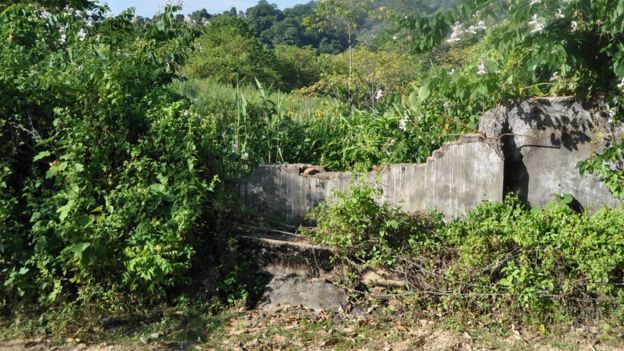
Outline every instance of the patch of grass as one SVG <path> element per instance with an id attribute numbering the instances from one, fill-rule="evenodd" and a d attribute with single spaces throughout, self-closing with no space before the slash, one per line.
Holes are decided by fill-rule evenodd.
<path id="1" fill-rule="evenodd" d="M 313 97 L 267 89 L 260 89 L 256 86 L 248 84 L 237 87 L 207 79 L 194 79 L 192 80 L 174 82 L 173 86 L 176 90 L 193 101 L 193 105 L 200 114 L 209 115 L 221 113 L 230 116 L 235 116 L 240 111 L 242 98 L 250 105 L 257 105 L 267 100 L 272 102 L 283 115 L 291 117 L 294 121 L 308 121 L 339 113 L 346 106 L 337 99 L 325 97 Z"/>
<path id="2" fill-rule="evenodd" d="M 25 313 L 10 321 L 5 319 L 0 320 L 0 339 L 23 339 L 42 338 L 50 340 L 55 344 L 61 344 L 70 339 L 78 339 L 89 344 L 105 343 L 124 345 L 162 343 L 181 345 L 197 344 L 209 340 L 219 340 L 229 320 L 237 316 L 233 309 L 225 308 L 218 302 L 207 302 L 191 303 L 188 299 L 180 298 L 175 304 L 162 304 L 135 310 L 133 313 L 121 312 L 107 315 L 101 306 L 91 305 L 86 306 L 68 305 L 49 310 L 39 316 Z"/>

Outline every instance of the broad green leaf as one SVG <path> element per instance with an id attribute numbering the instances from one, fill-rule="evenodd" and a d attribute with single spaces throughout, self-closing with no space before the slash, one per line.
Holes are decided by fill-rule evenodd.
<path id="1" fill-rule="evenodd" d="M 76 258 L 81 259 L 83 254 L 85 250 L 91 246 L 91 244 L 89 243 L 84 242 L 76 244 L 75 244 L 69 247 L 68 250 L 73 253 Z"/>
<path id="2" fill-rule="evenodd" d="M 33 158 L 34 163 L 35 162 L 41 160 L 46 157 L 48 157 L 52 154 L 48 151 L 43 151 L 39 153 Z"/>

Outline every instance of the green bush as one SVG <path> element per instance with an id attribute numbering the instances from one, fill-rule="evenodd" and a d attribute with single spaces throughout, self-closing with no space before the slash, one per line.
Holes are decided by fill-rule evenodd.
<path id="1" fill-rule="evenodd" d="M 411 242 L 417 238 L 425 241 L 441 223 L 439 216 L 409 215 L 384 203 L 380 205 L 376 200 L 382 195 L 378 189 L 362 184 L 358 185 L 354 184 L 349 193 L 336 193 L 335 201 L 322 204 L 311 212 L 309 219 L 316 223 L 316 227 L 306 230 L 308 234 L 321 243 L 336 247 L 342 256 L 357 263 L 373 266 L 380 265 L 392 266 L 396 262 L 396 258 L 402 254 L 409 254 L 411 250 Z"/>
<path id="2" fill-rule="evenodd" d="M 483 311 L 506 306 L 511 309 L 510 317 L 531 319 L 535 321 L 574 317 L 588 317 L 593 313 L 623 317 L 624 291 L 622 287 L 624 268 L 624 233 L 621 229 L 624 221 L 624 211 L 620 209 L 603 209 L 592 215 L 574 213 L 565 201 L 557 200 L 545 208 L 528 210 L 514 197 L 510 197 L 503 203 L 489 203 L 481 206 L 469 214 L 468 218 L 450 223 L 441 235 L 449 246 L 454 248 L 457 255 L 455 262 L 446 269 L 447 274 L 458 286 L 449 285 L 444 288 L 450 289 L 449 304 L 453 298 L 457 306 L 467 308 L 484 296 L 488 296 L 488 304 L 479 306 Z M 465 304 L 457 303 L 468 291 L 470 295 Z"/>
<path id="3" fill-rule="evenodd" d="M 592 215 L 573 213 L 564 197 L 541 209 L 528 210 L 512 195 L 502 203 L 485 203 L 469 213 L 467 217 L 444 224 L 439 216 L 409 215 L 375 202 L 381 194 L 369 186 L 355 187 L 347 194 L 338 193 L 336 201 L 321 205 L 309 217 L 317 223 L 317 227 L 306 231 L 318 241 L 336 247 L 340 256 L 365 267 L 384 265 L 389 269 L 401 272 L 401 277 L 406 277 L 424 308 L 468 318 L 490 318 L 494 320 L 538 324 L 600 317 L 624 319 L 624 209 L 603 209 Z"/>
<path id="4" fill-rule="evenodd" d="M 320 56 L 321 72 L 320 80 L 298 91 L 303 94 L 330 96 L 353 103 L 360 107 L 377 105 L 387 96 L 404 94 L 408 91 L 408 82 L 415 80 L 419 77 L 420 65 L 416 59 L 407 55 L 391 51 L 378 51 L 374 52 L 364 48 L 353 49 L 352 56 L 353 69 L 351 83 L 349 87 L 349 57 L 347 52 L 335 55 L 325 54 Z M 382 91 L 381 95 L 377 94 Z"/>
<path id="5" fill-rule="evenodd" d="M 287 91 L 311 85 L 319 81 L 321 72 L 321 67 L 315 50 L 312 47 L 300 48 L 293 46 L 281 45 L 277 45 L 274 50 L 278 64 L 281 77 L 280 86 Z"/>
<path id="6" fill-rule="evenodd" d="M 189 110 L 189 103 L 167 87 L 190 48 L 194 33 L 174 20 L 175 7 L 170 7 L 149 26 L 131 23 L 132 14 L 127 12 L 115 17 L 103 17 L 102 9 L 96 7 L 73 9 L 47 8 L 25 2 L 7 6 L 0 14 L 0 36 L 4 43 L 0 48 L 0 116 L 0 189 L 0 276 L 2 293 L 7 304 L 39 302 L 42 307 L 61 302 L 128 294 L 128 298 L 158 299 L 169 289 L 185 284 L 197 243 L 204 238 L 195 235 L 208 195 L 214 184 L 210 146 L 215 127 Z"/>
<path id="7" fill-rule="evenodd" d="M 261 45 L 246 21 L 240 18 L 231 16 L 219 16 L 212 19 L 204 33 L 195 42 L 196 49 L 190 56 L 183 70 L 184 75 L 190 78 L 210 78 L 217 81 L 234 85 L 244 82 L 244 84 L 253 84 L 255 78 L 266 85 L 280 84 L 274 52 Z"/>

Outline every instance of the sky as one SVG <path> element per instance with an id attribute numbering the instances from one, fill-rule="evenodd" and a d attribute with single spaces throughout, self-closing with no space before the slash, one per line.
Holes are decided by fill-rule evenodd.
<path id="1" fill-rule="evenodd" d="M 258 0 L 183 0 L 184 8 L 182 12 L 186 14 L 205 7 L 210 14 L 220 13 L 235 6 L 239 10 L 244 10 L 257 4 Z M 138 16 L 150 17 L 157 13 L 162 6 L 165 0 L 98 0 L 102 3 L 107 3 L 110 7 L 112 12 L 116 14 L 130 7 L 134 7 Z M 280 9 L 290 7 L 296 4 L 306 3 L 310 0 L 269 0 L 269 3 L 277 4 Z"/>

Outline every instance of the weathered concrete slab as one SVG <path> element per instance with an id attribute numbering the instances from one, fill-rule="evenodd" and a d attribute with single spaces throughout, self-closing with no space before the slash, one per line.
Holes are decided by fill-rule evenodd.
<path id="1" fill-rule="evenodd" d="M 410 213 L 434 210 L 443 213 L 447 219 L 462 216 L 484 201 L 500 201 L 503 197 L 504 161 L 496 149 L 487 144 L 479 135 L 468 135 L 462 137 L 460 141 L 445 144 L 442 148 L 434 152 L 425 164 L 400 164 L 392 165 L 379 172 L 370 172 L 368 181 L 373 184 L 376 179 L 380 179 L 380 185 L 383 192 L 383 201 Z"/>
<path id="2" fill-rule="evenodd" d="M 331 197 L 332 193 L 336 191 L 346 192 L 351 185 L 352 174 L 348 172 L 322 172 L 314 174 L 310 172 L 304 173 L 309 169 L 323 169 L 305 164 L 293 164 L 289 165 L 266 165 L 258 167 L 252 175 L 239 183 L 239 192 L 246 207 L 254 209 L 262 216 L 294 225 L 300 224 L 309 210 Z"/>
<path id="3" fill-rule="evenodd" d="M 504 162 L 499 152 L 478 135 L 463 136 L 460 141 L 449 143 L 436 152 L 423 164 L 397 164 L 363 175 L 357 175 L 347 172 L 324 172 L 322 168 L 304 164 L 261 166 L 248 178 L 239 183 L 239 192 L 246 206 L 255 209 L 259 214 L 295 225 L 301 223 L 308 211 L 322 202 L 330 199 L 335 191 L 344 192 L 348 190 L 356 177 L 381 188 L 383 194 L 380 200 L 411 213 L 422 211 L 438 210 L 448 218 L 461 216 L 485 200 L 500 201 L 503 197 Z"/>
<path id="4" fill-rule="evenodd" d="M 301 306 L 318 311 L 327 311 L 338 312 L 344 309 L 348 302 L 348 296 L 344 290 L 328 282 L 320 281 L 315 281 L 296 276 L 286 276 L 284 277 L 276 277 L 267 285 L 262 300 L 259 305 L 263 310 L 272 311 L 286 305 L 297 306 Z"/>
<path id="5" fill-rule="evenodd" d="M 595 152 L 600 152 L 613 140 L 621 137 L 621 132 L 608 122 L 608 115 L 582 105 L 573 98 L 557 97 L 555 98 L 539 98 L 518 102 L 509 102 L 485 113 L 480 122 L 480 131 L 487 136 L 490 142 L 499 143 L 505 155 L 505 184 L 506 192 L 516 192 L 524 202 L 534 207 L 543 206 L 554 198 L 556 194 L 571 194 L 584 209 L 594 210 L 600 207 L 615 207 L 621 204 L 600 181 L 591 175 L 581 176 L 577 168 L 577 162 L 590 158 Z"/>

